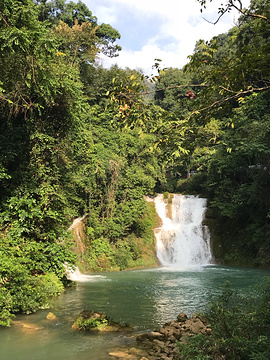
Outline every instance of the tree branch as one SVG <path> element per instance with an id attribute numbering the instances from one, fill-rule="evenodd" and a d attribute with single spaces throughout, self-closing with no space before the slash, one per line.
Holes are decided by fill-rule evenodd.
<path id="1" fill-rule="evenodd" d="M 257 14 L 244 11 L 242 5 L 241 1 L 239 1 L 240 5 L 240 7 L 238 7 L 234 4 L 232 2 L 231 6 L 233 7 L 242 14 L 242 15 L 251 17 L 258 18 L 265 20 L 268 22 L 269 22 L 269 19 L 265 16 Z"/>
<path id="2" fill-rule="evenodd" d="M 169 86 L 165 88 L 157 89 L 150 91 L 141 92 L 137 93 L 128 93 L 128 94 L 123 92 L 119 94 L 116 98 L 117 98 L 120 96 L 131 99 L 137 96 L 144 95 L 152 94 L 158 92 L 170 89 L 180 88 L 189 87 L 207 87 L 210 85 L 202 84 L 184 84 L 186 85 L 181 85 Z"/>
<path id="3" fill-rule="evenodd" d="M 219 21 L 222 16 L 228 11 L 229 7 L 219 15 L 218 19 L 214 22 L 212 22 L 203 17 L 203 19 L 209 23 L 214 24 L 212 25 L 216 25 Z"/>
<path id="4" fill-rule="evenodd" d="M 258 88 L 253 88 L 249 90 L 239 92 L 232 96 L 228 97 L 224 99 L 218 100 L 213 103 L 210 105 L 205 107 L 198 110 L 195 110 L 188 115 L 183 121 L 185 121 L 195 114 L 197 114 L 201 112 L 215 107 L 216 106 L 226 102 L 237 98 L 241 96 L 249 94 L 255 92 L 257 92 L 270 89 L 270 84 L 269 86 Z M 180 124 L 178 124 L 176 125 L 171 127 L 171 129 L 176 128 L 180 126 Z M 223 88 L 228 91 L 232 92 L 232 91 L 225 88 L 221 86 Z"/>
<path id="5" fill-rule="evenodd" d="M 252 13 L 243 9 L 242 1 L 240 0 L 238 0 L 239 6 L 237 6 L 234 2 L 234 0 L 229 0 L 227 4 L 227 5 L 226 9 L 221 9 L 219 12 L 221 13 L 215 22 L 212 22 L 203 17 L 204 20 L 211 24 L 216 25 L 219 21 L 222 16 L 227 12 L 234 8 L 243 15 L 246 16 L 250 17 L 259 18 L 267 21 L 268 23 L 269 21 L 269 19 L 265 16 L 258 14 Z"/>

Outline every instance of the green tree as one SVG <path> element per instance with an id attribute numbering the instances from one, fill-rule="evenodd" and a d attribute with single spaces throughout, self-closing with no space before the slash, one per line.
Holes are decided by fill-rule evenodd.
<path id="1" fill-rule="evenodd" d="M 190 76 L 182 70 L 174 68 L 170 68 L 165 70 L 164 74 L 160 75 L 160 79 L 155 85 L 155 103 L 160 106 L 165 110 L 175 114 L 176 116 L 184 118 L 187 114 L 190 100 L 195 98 L 194 88 L 192 88 Z"/>
<path id="2" fill-rule="evenodd" d="M 82 106 L 82 84 L 78 81 L 79 73 L 77 67 L 71 67 L 63 56 L 59 56 L 58 49 L 59 44 L 46 23 L 39 22 L 37 9 L 31 0 L 19 1 L 14 0 L 1 2 L 1 40 L 0 73 L 2 82 L 0 108 L 1 130 L 1 157 L 3 173 L 1 181 L 1 242 L 1 249 L 12 258 L 14 265 L 24 263 L 27 270 L 27 278 L 39 274 L 52 272 L 63 278 L 63 263 L 67 261 L 73 263 L 75 258 L 68 247 L 66 229 L 67 221 L 65 210 L 68 206 L 64 188 L 64 175 L 69 167 L 71 148 L 67 143 L 68 134 L 79 126 L 79 116 Z"/>
<path id="3" fill-rule="evenodd" d="M 117 56 L 122 47 L 115 43 L 120 37 L 119 32 L 110 25 L 102 23 L 103 24 L 98 25 L 98 20 L 87 7 L 83 2 L 79 1 L 76 3 L 72 1 L 67 2 L 64 0 L 55 0 L 51 1 L 43 0 L 35 0 L 36 4 L 38 5 L 39 13 L 39 19 L 43 21 L 49 20 L 51 24 L 58 25 L 60 21 L 62 21 L 72 28 L 77 20 L 79 25 L 85 23 L 91 23 L 92 29 L 96 28 L 96 45 L 100 52 L 101 52 L 107 56 L 112 57 Z"/>

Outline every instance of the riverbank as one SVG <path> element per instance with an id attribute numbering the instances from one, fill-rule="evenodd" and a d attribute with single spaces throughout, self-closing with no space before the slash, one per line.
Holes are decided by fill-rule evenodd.
<path id="1" fill-rule="evenodd" d="M 202 318 L 195 314 L 189 319 L 185 313 L 181 313 L 176 317 L 178 318 L 165 324 L 157 331 L 153 331 L 149 333 L 142 334 L 137 337 L 137 341 L 142 344 L 147 351 L 149 360 L 168 360 L 177 359 L 179 356 L 179 344 L 187 344 L 188 339 L 199 334 L 204 335 L 208 335 L 212 332 L 210 325 L 206 321 L 202 321 Z"/>
<path id="2" fill-rule="evenodd" d="M 256 269 L 245 269 L 210 265 L 202 267 L 194 267 L 183 269 L 160 268 L 115 272 L 111 272 L 85 275 L 84 281 L 78 282 L 76 286 L 69 288 L 61 295 L 55 298 L 50 309 L 38 311 L 29 315 L 18 315 L 15 320 L 21 324 L 13 324 L 8 328 L 0 327 L 0 338 L 1 360 L 48 360 L 46 359 L 86 360 L 90 358 L 97 360 L 111 360 L 110 352 L 140 347 L 136 340 L 138 335 L 156 330 L 158 331 L 166 324 L 177 318 L 179 312 L 185 312 L 190 319 L 197 312 L 203 313 L 210 300 L 220 292 L 220 287 L 225 281 L 229 281 L 234 289 L 238 289 L 243 294 L 249 293 L 265 276 L 269 276 L 269 271 Z M 73 330 L 72 325 L 82 310 L 91 310 L 103 312 L 116 322 L 129 325 L 134 329 L 134 333 L 91 333 Z M 46 319 L 50 311 L 57 317 L 53 320 Z"/>

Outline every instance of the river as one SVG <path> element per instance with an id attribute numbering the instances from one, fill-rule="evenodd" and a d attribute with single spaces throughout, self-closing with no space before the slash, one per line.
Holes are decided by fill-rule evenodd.
<path id="1" fill-rule="evenodd" d="M 214 265 L 211 253 L 209 233 L 202 223 L 203 218 L 206 207 L 206 199 L 190 196 L 175 195 L 168 210 L 168 201 L 164 200 L 163 196 L 158 196 L 155 200 L 156 209 L 162 221 L 161 227 L 156 230 L 156 241 L 157 255 L 162 266 L 157 268 L 109 273 L 83 275 L 75 273 L 78 281 L 76 286 L 66 290 L 64 294 L 55 299 L 51 309 L 41 310 L 34 314 L 28 315 L 18 315 L 13 325 L 9 328 L 0 328 L 0 360 L 110 360 L 109 352 L 123 346 L 133 347 L 136 343 L 136 334 L 157 329 L 166 322 L 175 319 L 180 312 L 184 312 L 189 316 L 198 311 L 205 311 L 208 301 L 221 291 L 221 287 L 226 281 L 230 281 L 231 285 L 244 293 L 250 292 L 256 284 L 261 282 L 265 276 L 270 276 L 270 271 L 266 270 L 237 268 Z M 105 312 L 111 319 L 117 322 L 126 323 L 134 328 L 134 332 L 126 333 L 107 333 L 93 334 L 72 330 L 71 327 L 77 316 L 82 310 L 92 310 Z M 57 318 L 53 320 L 45 319 L 50 310 Z"/>
<path id="2" fill-rule="evenodd" d="M 66 292 L 55 300 L 52 308 L 48 310 L 41 310 L 34 314 L 17 316 L 16 321 L 22 323 L 13 325 L 9 328 L 0 328 L 0 360 L 105 360 L 110 359 L 109 352 L 122 345 L 134 346 L 135 342 L 134 334 L 89 334 L 72 330 L 71 326 L 77 315 L 83 309 L 103 311 L 115 321 L 121 321 L 135 327 L 137 332 L 158 328 L 167 321 L 175 319 L 180 312 L 185 312 L 189 315 L 198 310 L 204 310 L 207 303 L 212 297 L 220 291 L 220 286 L 227 280 L 231 282 L 232 286 L 246 292 L 250 291 L 256 283 L 260 282 L 264 276 L 270 275 L 269 271 L 264 270 L 235 268 L 212 265 L 208 266 L 196 266 L 185 269 L 167 268 L 128 271 L 98 275 L 91 275 Z M 57 320 L 46 320 L 49 310 L 57 316 Z"/>

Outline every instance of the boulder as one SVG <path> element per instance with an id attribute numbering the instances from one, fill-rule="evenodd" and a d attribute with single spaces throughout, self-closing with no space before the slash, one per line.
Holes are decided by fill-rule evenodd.
<path id="1" fill-rule="evenodd" d="M 56 320 L 57 319 L 56 315 L 55 315 L 51 312 L 50 311 L 46 317 L 47 320 Z"/>
<path id="2" fill-rule="evenodd" d="M 72 325 L 72 329 L 77 330 L 82 330 L 98 332 L 104 332 L 125 331 L 132 330 L 132 328 L 125 324 L 126 325 L 122 325 L 120 324 L 115 322 L 108 318 L 106 314 L 101 312 L 89 311 L 83 310 L 78 316 L 76 320 Z"/>
<path id="3" fill-rule="evenodd" d="M 157 331 L 153 331 L 149 334 L 141 334 L 137 336 L 137 341 L 141 342 L 144 346 L 149 355 L 149 360 L 152 357 L 159 360 L 171 360 L 177 358 L 178 352 L 177 342 L 187 343 L 187 339 L 196 334 L 203 334 L 205 335 L 210 334 L 211 330 L 209 326 L 204 323 L 196 314 L 192 318 L 188 318 L 186 314 L 180 313 L 177 317 L 177 319 L 167 323 Z"/>
<path id="4" fill-rule="evenodd" d="M 154 338 L 153 343 L 156 347 L 160 348 L 162 352 L 164 352 L 165 344 L 164 342 L 156 339 L 155 340 Z"/>
<path id="5" fill-rule="evenodd" d="M 181 313 L 177 316 L 177 320 L 180 322 L 185 322 L 188 318 L 186 314 L 185 313 Z"/>
<path id="6" fill-rule="evenodd" d="M 168 326 L 167 324 L 164 328 L 164 335 L 167 337 L 171 336 L 171 334 L 172 336 L 175 330 L 175 327 L 174 327 L 170 325 Z"/>
<path id="7" fill-rule="evenodd" d="M 159 332 L 151 332 L 149 335 L 149 339 L 152 340 L 156 339 L 159 340 L 164 340 L 165 337 L 164 334 L 163 334 Z"/>
<path id="8" fill-rule="evenodd" d="M 199 318 L 194 318 L 187 320 L 185 323 L 185 328 L 194 334 L 200 334 L 198 333 L 205 334 L 206 332 L 206 327 L 203 323 Z"/>
<path id="9" fill-rule="evenodd" d="M 137 341 L 140 342 L 144 342 L 145 340 L 149 340 L 149 334 L 147 333 L 142 333 L 144 334 L 139 334 L 136 338 Z"/>

